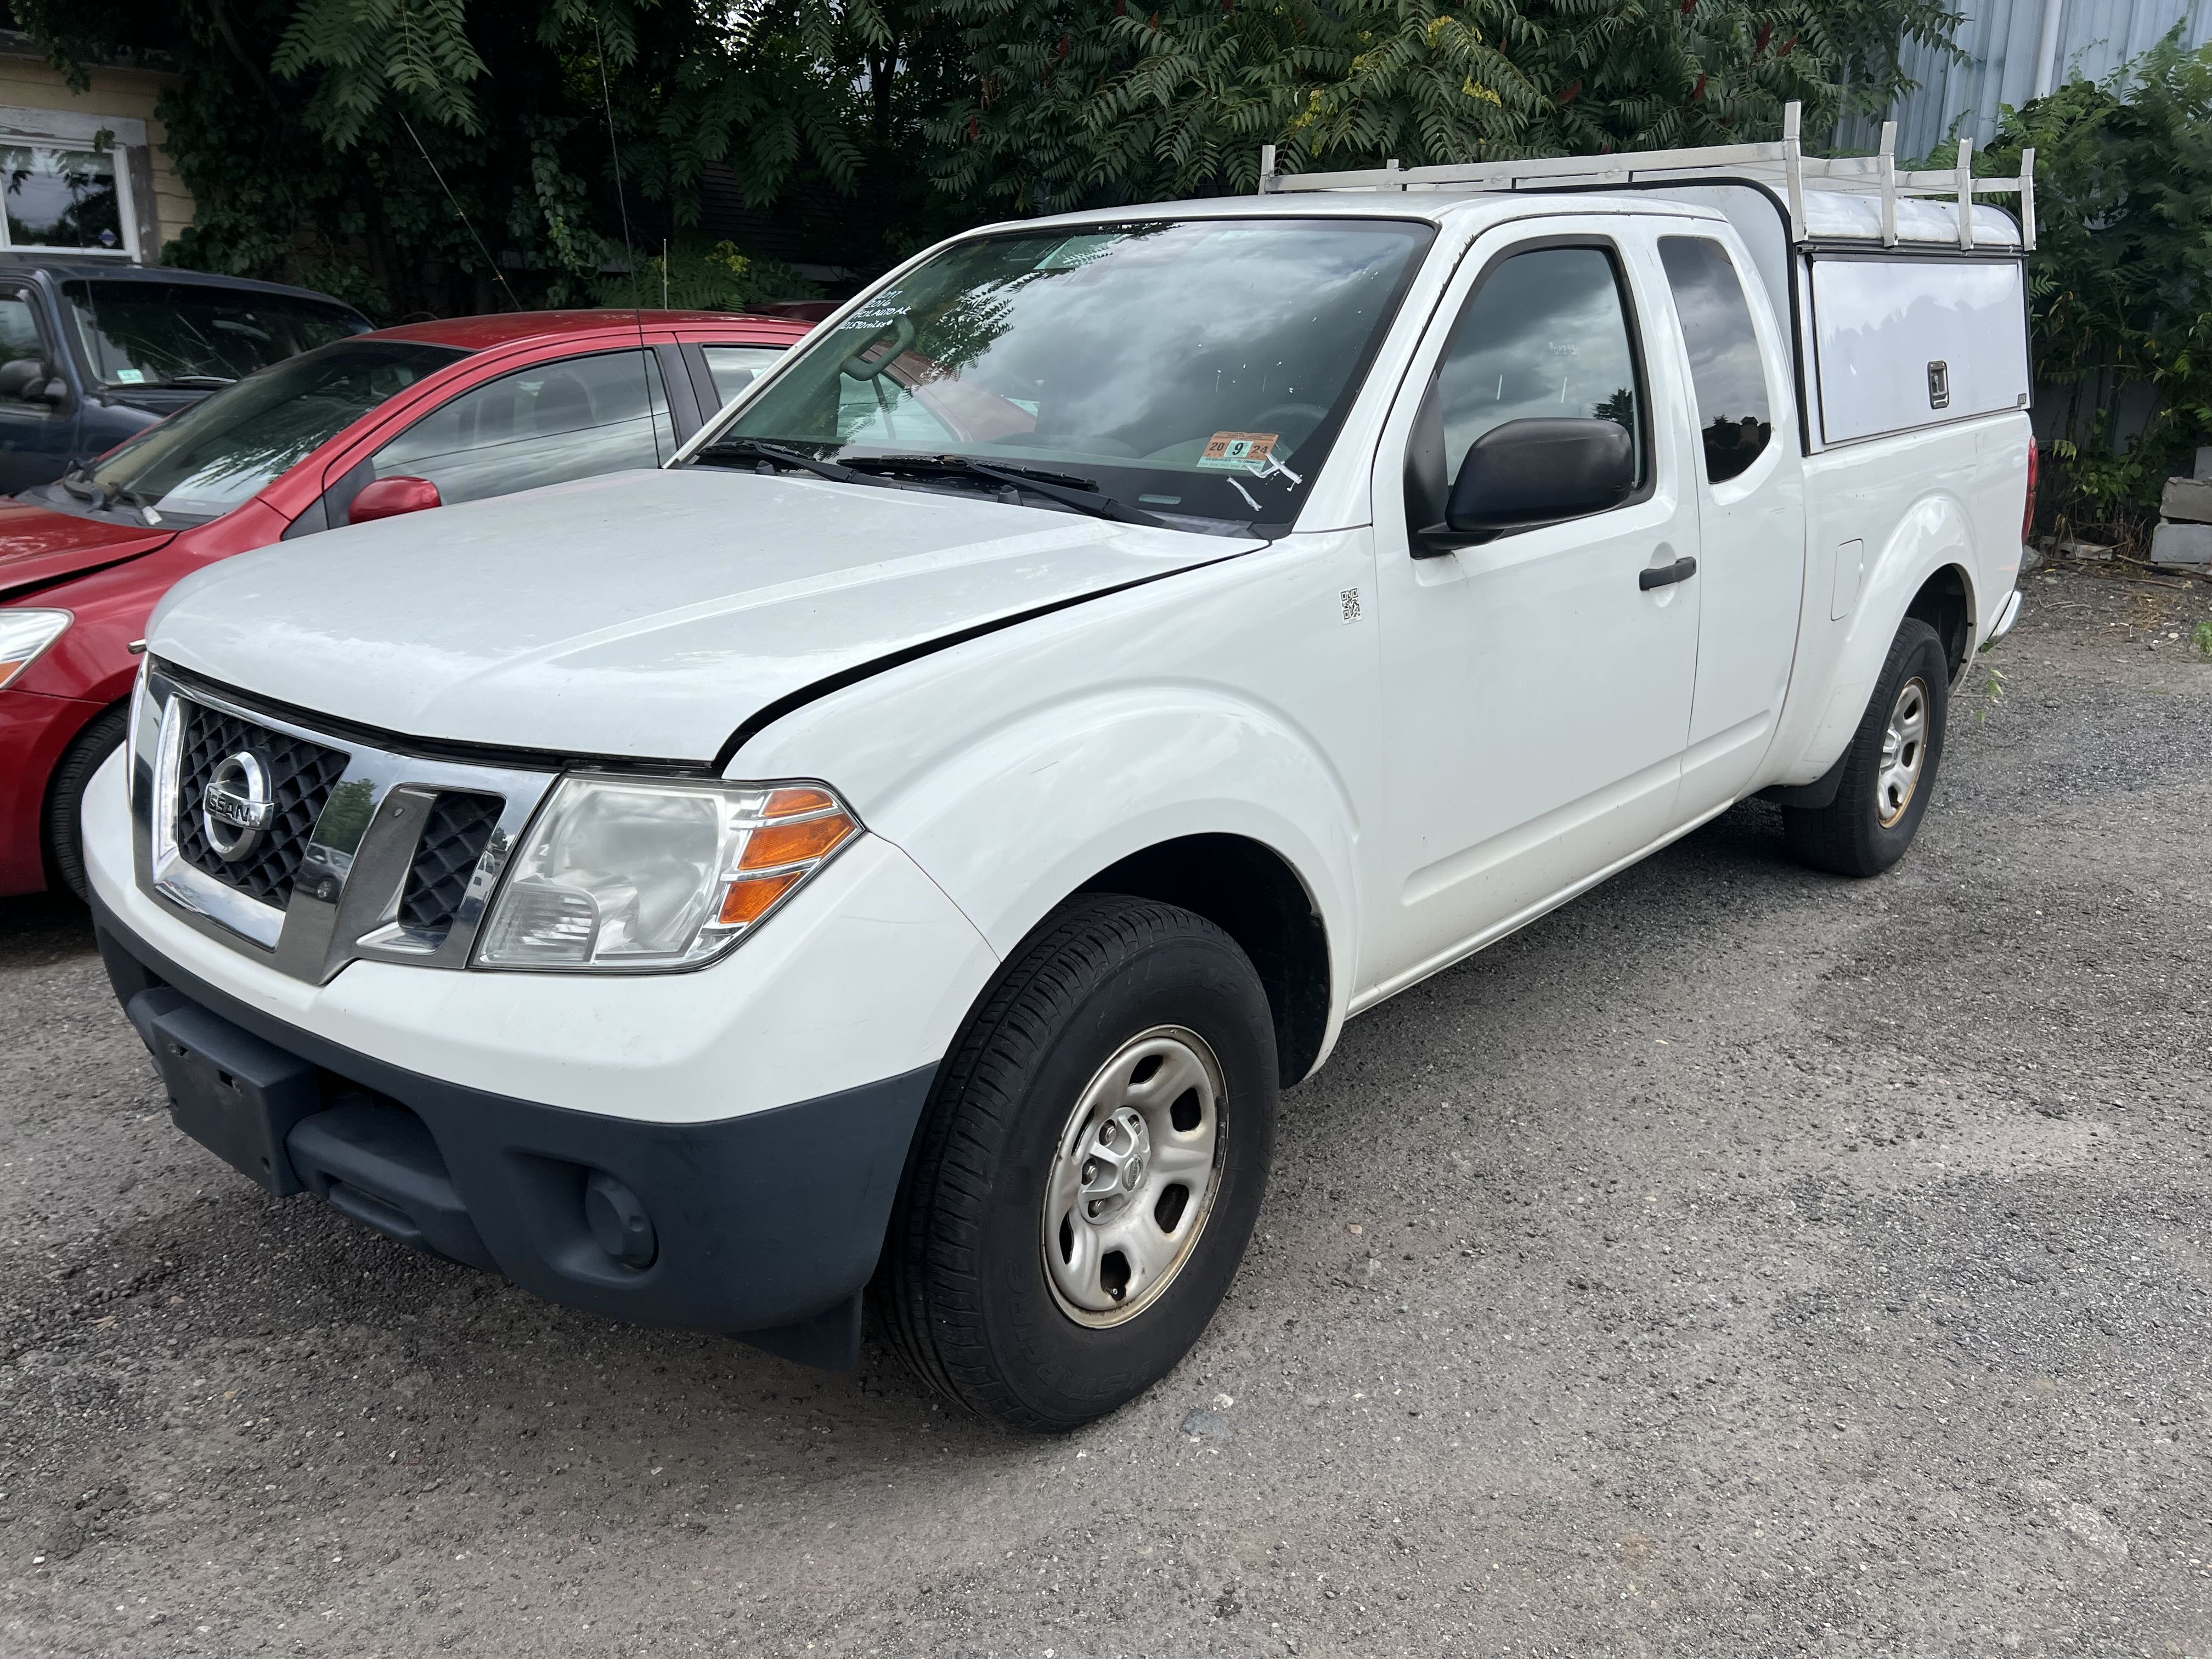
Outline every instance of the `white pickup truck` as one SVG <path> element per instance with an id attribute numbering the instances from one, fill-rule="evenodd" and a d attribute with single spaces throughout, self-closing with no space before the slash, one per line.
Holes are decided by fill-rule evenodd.
<path id="1" fill-rule="evenodd" d="M 1063 1428 L 1115 1408 L 1179 1361 L 1231 1285 L 1263 1199 L 1279 1092 L 1324 1063 L 1346 1019 L 1500 938 L 1754 793 L 1779 801 L 1790 845 L 1816 869 L 1873 877 L 1903 855 L 1936 787 L 1950 688 L 2010 620 L 2032 465 L 2020 223 L 1972 195 L 2023 183 L 1898 173 L 1887 156 L 1820 163 L 1789 141 L 1717 152 L 1265 179 L 1260 195 L 994 226 L 956 238 L 894 270 L 751 386 L 671 465 L 324 534 L 223 562 L 177 587 L 153 623 L 126 745 L 90 790 L 86 846 L 103 953 L 186 1130 L 276 1194 L 308 1191 L 370 1227 L 565 1303 L 639 1321 L 732 1333 L 795 1359 L 852 1364 L 871 1287 L 885 1339 L 950 1399 L 1018 1426 Z"/>

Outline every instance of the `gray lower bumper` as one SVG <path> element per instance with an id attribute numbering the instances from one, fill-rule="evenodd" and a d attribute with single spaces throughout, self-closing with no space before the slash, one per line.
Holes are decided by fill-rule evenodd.
<path id="1" fill-rule="evenodd" d="M 170 1085 L 178 1124 L 279 1196 L 304 1190 L 402 1243 L 499 1273 L 546 1299 L 648 1324 L 731 1333 L 807 1364 L 850 1365 L 858 1356 L 860 1291 L 872 1274 L 934 1068 L 744 1117 L 699 1124 L 662 1124 L 560 1109 L 450 1084 L 331 1043 L 241 1004 L 170 963 L 94 901 L 97 938 L 112 982 Z"/>

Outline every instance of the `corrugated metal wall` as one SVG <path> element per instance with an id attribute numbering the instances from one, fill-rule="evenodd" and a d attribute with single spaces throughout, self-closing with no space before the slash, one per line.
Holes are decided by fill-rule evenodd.
<path id="1" fill-rule="evenodd" d="M 2000 105 L 2022 105 L 2051 86 L 2077 78 L 2101 80 L 2150 47 L 2179 22 L 2192 48 L 2212 40 L 2212 0 L 1953 0 L 1963 20 L 1954 37 L 1968 61 L 1951 63 L 1917 43 L 1907 43 L 1904 68 L 1921 85 L 1893 107 L 1890 115 L 1899 122 L 1898 154 L 1919 158 L 1955 133 L 1984 143 L 1993 137 Z M 1878 122 L 1853 122 L 1838 137 L 1843 151 L 1872 150 L 1878 138 Z"/>

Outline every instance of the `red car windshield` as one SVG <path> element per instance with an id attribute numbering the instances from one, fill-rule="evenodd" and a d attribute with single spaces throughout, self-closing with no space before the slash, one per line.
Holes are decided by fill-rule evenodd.
<path id="1" fill-rule="evenodd" d="M 108 501 L 157 510 L 165 522 L 202 523 L 230 511 L 356 420 L 400 392 L 468 354 L 455 349 L 408 341 L 346 340 L 278 363 L 155 425 L 63 483 L 64 488 L 81 497 L 87 484 L 99 487 Z"/>

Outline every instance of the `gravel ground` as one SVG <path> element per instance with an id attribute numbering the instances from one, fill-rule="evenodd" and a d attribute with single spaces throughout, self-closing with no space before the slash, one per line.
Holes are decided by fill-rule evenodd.
<path id="1" fill-rule="evenodd" d="M 1810 876 L 1785 861 L 1771 810 L 1750 805 L 1498 947 L 1356 1022 L 1327 1072 L 1289 1097 L 1263 1236 L 1206 1340 L 1173 1377 L 1112 1419 L 1060 1440 L 1014 1438 L 937 1410 L 873 1341 L 853 1376 L 807 1372 L 729 1341 L 616 1327 L 401 1250 L 308 1200 L 272 1201 L 173 1131 L 142 1050 L 111 1000 L 80 915 L 48 900 L 0 904 L 0 1652 L 44 1654 L 770 1655 L 2212 1654 L 2212 1270 L 2197 1224 L 2211 1194 L 2212 666 L 2187 644 L 2212 591 L 2068 571 L 2035 576 L 2023 625 L 1954 708 L 1940 795 L 1906 863 L 1869 885 Z"/>

